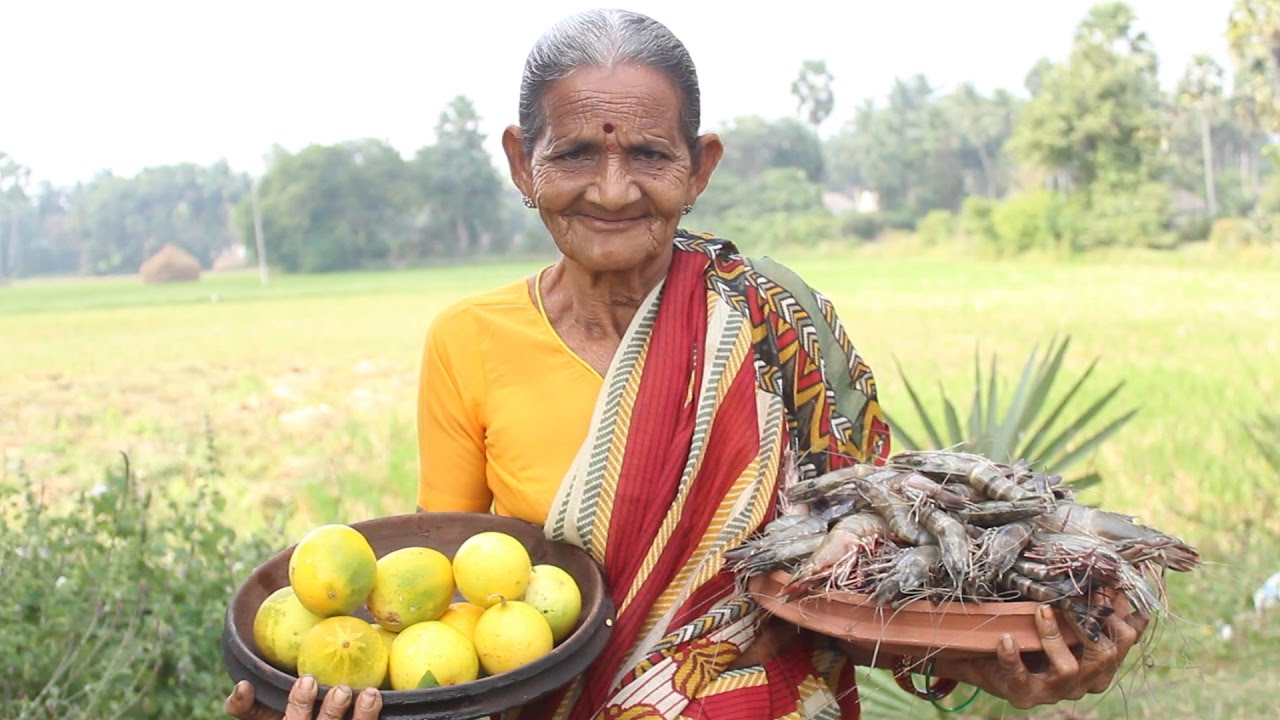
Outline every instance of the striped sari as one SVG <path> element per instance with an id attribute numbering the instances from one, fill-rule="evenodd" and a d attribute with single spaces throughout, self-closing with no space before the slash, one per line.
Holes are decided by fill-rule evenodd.
<path id="1" fill-rule="evenodd" d="M 877 404 L 873 377 L 848 340 L 829 302 L 777 265 L 768 276 L 724 240 L 678 233 L 669 274 L 638 310 L 605 377 L 587 437 L 554 502 L 545 529 L 549 538 L 581 546 L 602 564 L 618 610 L 611 640 L 590 670 L 564 690 L 520 711 L 520 718 L 579 720 L 595 717 L 635 720 L 687 718 L 857 718 L 858 704 L 852 669 L 835 645 L 807 634 L 765 665 L 728 669 L 755 638 L 765 616 L 724 567 L 723 552 L 740 544 L 777 513 L 780 477 L 789 465 L 807 476 L 888 452 L 888 431 Z"/>

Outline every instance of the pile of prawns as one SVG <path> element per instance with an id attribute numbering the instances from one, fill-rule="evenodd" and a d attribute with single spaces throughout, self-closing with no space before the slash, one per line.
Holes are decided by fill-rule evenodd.
<path id="1" fill-rule="evenodd" d="M 1034 471 L 1027 463 L 1001 464 L 976 454 L 948 451 L 898 453 L 882 466 L 857 464 L 784 487 L 787 511 L 764 527 L 758 536 L 725 554 L 730 567 L 745 578 L 783 568 L 792 574 L 784 592 L 792 596 L 837 591 L 862 593 L 877 605 L 897 607 L 910 600 L 955 601 L 1029 600 L 1051 604 L 1069 613 L 1095 642 L 1111 607 L 1094 603 L 1098 593 L 1122 593 L 1134 611 L 1150 616 L 1163 608 L 1164 570 L 1188 571 L 1200 564 L 1199 552 L 1181 540 L 1134 522 L 1133 518 L 1079 504 L 1060 478 Z"/>

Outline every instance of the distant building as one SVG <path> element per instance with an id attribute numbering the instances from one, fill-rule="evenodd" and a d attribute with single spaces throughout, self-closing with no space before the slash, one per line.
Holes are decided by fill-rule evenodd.
<path id="1" fill-rule="evenodd" d="M 862 188 L 855 188 L 854 193 L 854 200 L 857 212 L 862 213 L 875 213 L 880 212 L 880 204 L 878 191 Z"/>
<path id="2" fill-rule="evenodd" d="M 856 203 L 853 198 L 841 193 L 832 191 L 827 191 L 822 193 L 822 202 L 828 211 L 837 216 L 856 210 Z"/>
<path id="3" fill-rule="evenodd" d="M 854 212 L 863 214 L 880 212 L 879 194 L 872 190 L 855 187 L 851 195 L 832 191 L 822 193 L 822 204 L 834 215 L 842 215 L 849 212 Z"/>

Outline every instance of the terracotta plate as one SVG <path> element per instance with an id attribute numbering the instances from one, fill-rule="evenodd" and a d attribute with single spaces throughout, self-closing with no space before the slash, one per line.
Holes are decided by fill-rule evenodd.
<path id="1" fill-rule="evenodd" d="M 1036 627 L 1034 614 L 1040 602 L 994 602 L 978 603 L 951 601 L 936 605 L 924 600 L 912 601 L 898 609 L 877 607 L 867 596 L 855 593 L 837 592 L 818 597 L 783 598 L 780 591 L 791 578 L 785 571 L 777 570 L 769 574 L 753 577 L 749 583 L 749 591 L 768 612 L 793 624 L 892 656 L 931 657 L 939 659 L 962 659 L 994 654 L 1001 637 L 1007 633 L 1013 637 L 1020 651 L 1040 651 L 1042 647 Z M 1071 632 L 1063 632 L 1068 644 L 1078 644 L 1079 640 Z M 1121 598 L 1116 611 L 1127 616 L 1128 608 Z"/>

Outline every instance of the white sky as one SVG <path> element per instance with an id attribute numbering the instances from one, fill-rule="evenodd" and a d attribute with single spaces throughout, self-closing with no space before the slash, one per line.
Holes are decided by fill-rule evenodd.
<path id="1" fill-rule="evenodd" d="M 518 85 L 524 56 L 537 36 L 557 18 L 594 5 L 560 0 L 521 0 L 517 2 L 298 2 L 281 0 L 24 2 L 0 0 L 6 71 L 0 86 L 0 149 L 32 168 L 35 179 L 67 184 L 89 179 L 102 168 L 128 176 L 149 165 L 227 160 L 237 169 L 258 173 L 273 142 L 295 151 L 309 144 L 368 137 L 386 139 L 407 157 L 432 140 L 437 115 L 451 97 L 464 93 L 476 101 L 490 150 L 497 158 L 500 129 L 515 120 Z M 789 87 L 804 59 L 825 59 L 835 78 L 835 112 L 822 128 L 829 133 L 842 125 L 862 98 L 884 96 L 895 77 L 922 73 L 943 90 L 969 80 L 986 92 L 998 86 L 1021 92 L 1024 75 L 1039 57 L 1065 58 L 1074 28 L 1092 3 L 1088 0 L 862 0 L 773 2 L 763 5 L 657 0 L 635 0 L 625 6 L 665 22 L 690 48 L 702 82 L 704 128 L 715 129 L 728 119 L 753 112 L 772 118 L 795 113 Z M 1173 85 L 1191 55 L 1207 51 L 1229 69 L 1223 33 L 1232 0 L 1130 0 L 1161 59 L 1162 83 Z"/>

